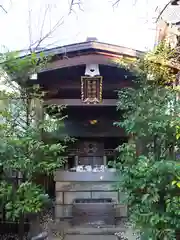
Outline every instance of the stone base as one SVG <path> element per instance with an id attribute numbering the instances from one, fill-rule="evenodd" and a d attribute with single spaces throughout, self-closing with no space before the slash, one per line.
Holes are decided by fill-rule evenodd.
<path id="1" fill-rule="evenodd" d="M 116 212 L 116 217 L 127 217 L 127 209 L 126 205 L 120 204 L 118 202 L 124 199 L 124 194 L 117 191 L 111 182 L 100 182 L 102 183 L 96 182 L 56 182 L 56 197 L 55 218 L 56 220 L 65 218 L 72 217 L 72 204 L 74 200 L 74 199 L 81 198 L 111 198 L 113 201 L 115 206 Z"/>

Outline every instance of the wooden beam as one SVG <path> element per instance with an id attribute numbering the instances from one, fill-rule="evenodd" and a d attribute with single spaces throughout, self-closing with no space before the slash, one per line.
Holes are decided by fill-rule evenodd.
<path id="1" fill-rule="evenodd" d="M 112 66 L 117 66 L 117 62 L 115 62 L 121 58 L 122 57 L 114 57 L 109 55 L 108 57 L 106 54 L 106 56 L 98 54 L 89 54 L 85 55 L 77 56 L 69 58 L 68 57 L 66 58 L 61 59 L 48 64 L 45 70 L 43 71 L 48 71 L 56 69 L 81 65 L 92 64 L 98 64 Z"/>
<path id="2" fill-rule="evenodd" d="M 86 107 L 91 106 L 116 106 L 117 104 L 117 100 L 115 99 L 105 99 L 101 102 L 103 103 L 97 104 L 90 104 L 82 103 L 81 99 L 53 99 L 49 100 L 45 100 L 44 103 L 45 104 L 51 105 L 52 104 L 60 105 L 75 106 L 88 106 Z"/>
<path id="3" fill-rule="evenodd" d="M 50 91 L 55 92 L 59 90 L 67 90 L 65 89 L 69 90 L 72 89 L 72 90 L 76 89 L 80 89 L 81 88 L 81 84 L 80 79 L 78 80 L 73 82 L 73 81 L 69 83 L 70 82 L 66 83 L 68 82 L 61 82 L 60 80 L 58 84 L 56 84 L 48 86 L 47 87 L 47 91 L 50 92 Z M 103 90 L 113 90 L 120 89 L 120 88 L 132 86 L 132 82 L 128 81 L 119 80 L 119 82 L 118 83 L 107 83 L 109 84 L 105 83 L 103 85 Z M 114 80 L 112 81 L 114 82 Z"/>

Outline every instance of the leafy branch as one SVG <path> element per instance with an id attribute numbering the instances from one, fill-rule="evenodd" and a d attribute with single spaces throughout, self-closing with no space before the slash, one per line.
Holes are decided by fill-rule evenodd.
<path id="1" fill-rule="evenodd" d="M 2 71 L 7 73 L 3 75 L 5 79 L 4 83 L 8 88 L 0 93 L 0 97 L 1 109 L 0 114 L 1 118 L 0 127 L 0 132 L 1 136 L 0 141 L 0 169 L 1 167 L 0 201 L 5 208 L 6 218 L 13 220 L 19 220 L 22 227 L 24 219 L 30 215 L 28 214 L 40 213 L 47 202 L 49 198 L 42 186 L 37 185 L 35 179 L 38 174 L 52 175 L 56 169 L 63 167 L 66 160 L 65 154 L 68 143 L 72 140 L 68 136 L 60 140 L 53 134 L 64 127 L 64 116 L 62 111 L 65 107 L 53 105 L 45 106 L 43 104 L 44 95 L 41 89 L 31 83 L 30 78 L 31 75 L 40 71 L 45 67 L 49 59 L 42 54 L 33 53 L 23 58 L 18 58 L 16 53 L 8 53 L 3 59 L 1 66 Z M 17 183 L 11 174 L 14 172 L 18 179 Z M 48 115 L 49 110 L 56 112 L 53 116 Z"/>
<path id="2" fill-rule="evenodd" d="M 127 204 L 129 208 L 130 219 L 135 226 L 144 234 L 148 235 L 148 239 L 174 239 L 176 233 L 180 228 L 180 215 L 179 206 L 180 198 L 178 192 L 180 172 L 180 168 L 178 156 L 180 151 L 179 131 L 180 121 L 180 102 L 178 98 L 179 90 L 176 86 L 176 77 L 177 69 L 171 68 L 168 63 L 173 60 L 176 52 L 164 43 L 161 43 L 154 51 L 149 53 L 141 59 L 134 62 L 123 61 L 119 63 L 133 73 L 135 79 L 131 87 L 120 90 L 118 94 L 118 111 L 123 112 L 123 120 L 115 123 L 118 126 L 125 129 L 127 133 L 132 139 L 128 142 L 118 147 L 119 152 L 119 156 L 117 160 L 117 166 L 121 172 L 121 179 L 119 185 L 123 191 L 127 194 Z"/>

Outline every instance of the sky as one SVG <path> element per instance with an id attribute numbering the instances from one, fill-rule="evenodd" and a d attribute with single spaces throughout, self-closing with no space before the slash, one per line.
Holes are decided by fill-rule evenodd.
<path id="1" fill-rule="evenodd" d="M 50 48 L 85 41 L 87 37 L 96 37 L 98 41 L 127 47 L 145 51 L 150 49 L 154 46 L 156 33 L 155 17 L 158 15 L 157 6 L 160 10 L 167 2 L 167 0 L 121 0 L 117 7 L 112 7 L 114 0 L 82 0 L 81 9 L 79 9 L 78 5 L 75 5 L 73 10 L 69 15 L 69 4 L 70 0 L 0 0 L 0 4 L 2 4 L 7 11 L 7 14 L 0 9 L 0 26 L 1 32 L 0 43 L 1 49 L 14 50 L 26 49 L 48 33 L 59 20 L 60 26 L 47 38 L 42 42 L 42 46 Z"/>

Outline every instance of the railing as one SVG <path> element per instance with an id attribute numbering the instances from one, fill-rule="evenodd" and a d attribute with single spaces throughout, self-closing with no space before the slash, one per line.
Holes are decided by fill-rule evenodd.
<path id="1" fill-rule="evenodd" d="M 67 152 L 69 156 L 75 156 L 81 154 L 80 149 L 68 149 Z M 116 150 L 114 149 L 104 149 L 104 155 L 107 156 L 114 156 L 116 154 Z"/>
<path id="2" fill-rule="evenodd" d="M 100 166 L 105 166 L 106 169 L 104 170 L 108 170 L 109 165 L 109 161 L 110 162 L 114 161 L 116 155 L 116 151 L 113 149 L 105 149 L 100 156 L 99 152 L 97 155 L 86 154 L 78 149 L 69 149 L 67 152 L 67 161 L 64 167 L 64 170 L 68 170 L 74 172 L 78 171 L 77 170 L 77 166 L 81 166 L 84 167 L 83 171 L 86 168 L 88 168 L 87 172 L 96 172 L 101 171 L 102 173 L 102 169 L 100 169 Z M 68 157 L 70 157 L 69 161 L 68 158 Z M 91 167 L 92 169 L 92 170 L 90 169 Z M 99 167 L 99 171 L 98 169 Z"/>
<path id="3" fill-rule="evenodd" d="M 19 223 L 17 222 L 3 221 L 5 222 L 0 222 L 0 234 L 0 239 L 4 239 L 6 239 L 2 237 L 2 238 L 1 237 L 2 236 L 5 234 L 18 234 L 19 230 Z M 26 234 L 29 230 L 29 223 L 25 222 L 24 225 L 24 233 Z"/>
<path id="4" fill-rule="evenodd" d="M 19 234 L 19 228 L 20 230 L 19 222 L 17 221 L 13 221 L 6 219 L 5 214 L 5 209 L 2 207 L 1 206 L 0 213 L 0 239 L 12 239 L 7 237 L 9 237 L 13 236 L 13 237 L 18 234 Z M 19 238 L 21 234 L 23 235 L 28 233 L 29 229 L 29 225 L 28 221 L 25 220 L 23 223 L 24 227 L 23 232 L 20 233 Z"/>

